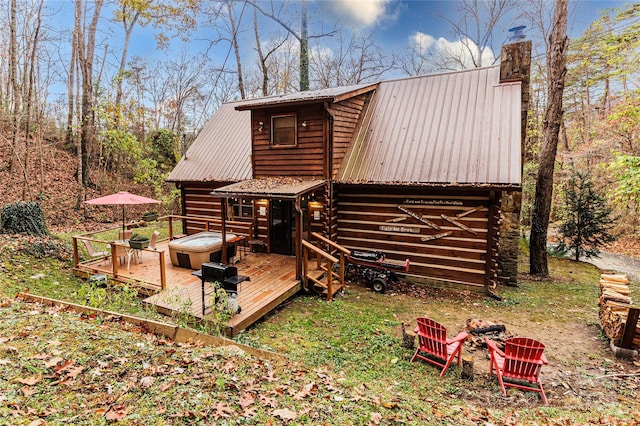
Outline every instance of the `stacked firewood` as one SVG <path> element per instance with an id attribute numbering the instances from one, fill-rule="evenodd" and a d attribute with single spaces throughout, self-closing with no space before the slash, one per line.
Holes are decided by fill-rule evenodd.
<path id="1" fill-rule="evenodd" d="M 505 326 L 500 324 L 496 324 L 490 321 L 479 319 L 468 319 L 466 325 L 465 329 L 469 334 L 467 341 L 467 349 L 471 351 L 486 348 L 485 337 L 495 341 L 501 349 L 504 348 L 504 343 L 506 339 L 513 336 L 507 331 Z"/>
<path id="2" fill-rule="evenodd" d="M 630 296 L 629 281 L 625 275 L 602 274 L 600 280 L 599 315 L 603 331 L 614 344 L 618 344 L 622 338 L 627 322 L 628 314 L 633 302 Z M 640 329 L 637 325 L 633 342 L 636 347 L 640 344 Z"/>

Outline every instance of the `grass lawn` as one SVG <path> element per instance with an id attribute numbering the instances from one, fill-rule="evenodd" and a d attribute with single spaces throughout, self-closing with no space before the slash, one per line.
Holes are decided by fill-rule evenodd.
<path id="1" fill-rule="evenodd" d="M 32 293 L 144 316 L 156 316 L 140 308 L 134 289 L 114 290 L 90 288 L 72 275 L 69 260 L 61 256 L 36 257 L 47 248 L 26 249 L 40 242 L 3 242 L 0 251 L 0 367 L 0 424 L 152 424 L 329 424 L 334 425 L 395 424 L 634 424 L 640 416 L 640 363 L 615 360 L 597 325 L 598 270 L 588 264 L 550 258 L 551 280 L 535 281 L 522 274 L 519 287 L 498 288 L 504 300 L 498 301 L 480 295 L 425 288 L 412 289 L 408 294 L 391 291 L 380 295 L 354 283 L 332 303 L 312 295 L 300 294 L 236 339 L 287 355 L 287 361 L 265 361 L 224 349 L 172 343 L 110 318 L 89 317 L 15 300 L 12 296 L 28 287 Z M 495 377 L 489 377 L 486 350 L 465 351 L 474 358 L 475 376 L 473 382 L 460 378 L 458 367 L 452 367 L 442 379 L 435 368 L 423 362 L 409 363 L 413 351 L 400 347 L 402 321 L 414 325 L 416 316 L 428 316 L 444 324 L 452 335 L 461 330 L 469 318 L 482 319 L 505 325 L 509 333 L 537 338 L 544 342 L 550 364 L 543 368 L 542 379 L 550 404 L 545 407 L 535 393 L 509 389 L 503 398 Z M 640 286 L 632 282 L 632 297 L 640 294 Z"/>

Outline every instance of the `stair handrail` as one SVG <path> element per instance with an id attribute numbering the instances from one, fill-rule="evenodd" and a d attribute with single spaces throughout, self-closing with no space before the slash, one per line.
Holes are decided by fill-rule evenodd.
<path id="1" fill-rule="evenodd" d="M 318 233 L 319 232 L 312 232 L 312 236 L 318 240 L 339 251 L 340 255 L 340 269 L 339 274 L 341 285 L 344 285 L 344 277 L 346 265 L 346 260 L 345 256 L 351 255 L 351 250 L 350 250 Z M 320 268 L 320 259 L 318 256 L 318 268 Z"/>
<path id="2" fill-rule="evenodd" d="M 344 263 L 343 256 L 339 259 L 321 249 L 304 239 L 302 239 L 303 253 L 303 276 L 305 287 L 306 289 L 308 280 L 312 281 L 319 285 L 324 286 L 321 282 L 309 274 L 309 251 L 313 252 L 319 257 L 317 258 L 326 260 L 328 266 L 324 269 L 327 274 L 327 300 L 332 300 L 333 292 L 333 280 L 334 274 L 337 275 L 332 269 L 331 265 L 340 262 L 340 276 L 339 274 L 340 287 L 344 287 Z"/>
<path id="3" fill-rule="evenodd" d="M 349 255 L 352 251 L 339 244 L 335 242 L 316 232 L 312 232 L 312 236 L 321 241 L 340 251 L 341 253 Z"/>

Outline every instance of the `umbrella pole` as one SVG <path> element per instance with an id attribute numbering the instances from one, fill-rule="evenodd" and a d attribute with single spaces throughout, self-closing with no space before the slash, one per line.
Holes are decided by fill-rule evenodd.
<path id="1" fill-rule="evenodd" d="M 122 231 L 123 239 L 127 240 L 126 239 L 125 224 L 125 208 L 123 203 L 122 208 Z"/>

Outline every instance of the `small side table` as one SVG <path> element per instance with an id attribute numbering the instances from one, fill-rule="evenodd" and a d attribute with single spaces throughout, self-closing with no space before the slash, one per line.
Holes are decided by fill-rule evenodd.
<path id="1" fill-rule="evenodd" d="M 245 258 L 246 256 L 248 247 L 247 243 L 248 237 L 246 236 L 239 236 L 234 238 L 229 241 L 230 243 L 234 243 L 236 246 L 236 257 L 237 255 L 241 261 L 244 255 Z"/>
<path id="2" fill-rule="evenodd" d="M 259 252 L 264 252 L 264 251 L 266 247 L 266 243 L 262 240 L 256 239 L 252 239 L 248 241 L 248 243 L 252 252 L 258 253 Z"/>

